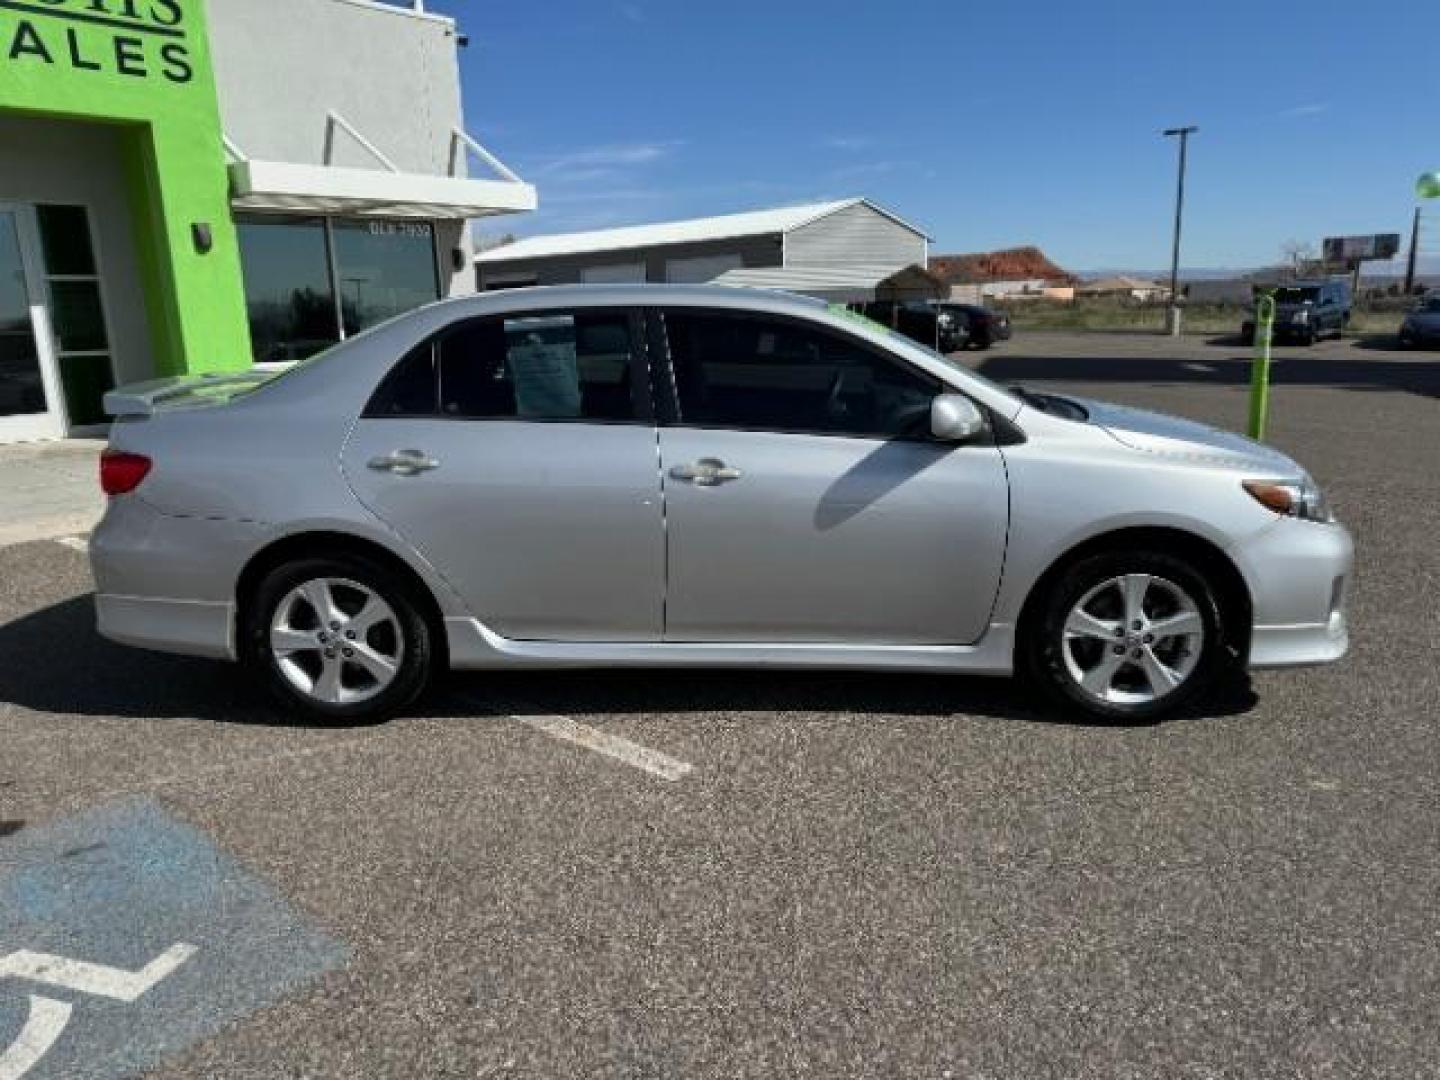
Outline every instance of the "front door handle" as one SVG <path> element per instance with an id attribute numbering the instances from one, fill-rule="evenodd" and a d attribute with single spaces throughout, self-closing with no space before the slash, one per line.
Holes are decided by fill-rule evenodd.
<path id="1" fill-rule="evenodd" d="M 440 462 L 419 450 L 413 449 L 395 450 L 389 455 L 374 458 L 367 463 L 371 470 L 387 472 L 400 476 L 413 476 L 440 468 Z"/>
<path id="2" fill-rule="evenodd" d="M 696 486 L 710 487 L 741 479 L 744 475 L 741 470 L 728 466 L 721 460 L 714 458 L 704 458 L 693 464 L 674 466 L 669 473 L 671 478 L 692 483 Z"/>

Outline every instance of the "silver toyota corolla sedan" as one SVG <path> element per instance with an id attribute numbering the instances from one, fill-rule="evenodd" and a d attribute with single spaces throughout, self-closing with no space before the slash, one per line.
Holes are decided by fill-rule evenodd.
<path id="1" fill-rule="evenodd" d="M 1088 400 L 1002 388 L 914 342 L 842 310 L 793 296 L 704 287 L 590 286 L 495 293 L 437 304 L 394 320 L 275 377 L 188 378 L 119 389 L 106 400 L 117 420 L 101 468 L 110 506 L 91 544 L 100 632 L 127 645 L 247 663 L 288 707 L 339 722 L 384 716 L 408 706 L 439 669 L 679 666 L 1025 674 L 1064 707 L 1110 721 L 1153 719 L 1197 698 L 1228 667 L 1274 668 L 1337 661 L 1348 649 L 1345 603 L 1353 546 L 1304 469 L 1273 449 L 1200 424 Z"/>

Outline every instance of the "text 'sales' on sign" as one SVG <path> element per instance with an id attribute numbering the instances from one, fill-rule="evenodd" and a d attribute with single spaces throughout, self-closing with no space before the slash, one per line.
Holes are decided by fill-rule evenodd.
<path id="1" fill-rule="evenodd" d="M 62 68 L 174 84 L 190 83 L 195 77 L 186 14 L 180 0 L 0 0 L 0 75 L 7 67 Z"/>

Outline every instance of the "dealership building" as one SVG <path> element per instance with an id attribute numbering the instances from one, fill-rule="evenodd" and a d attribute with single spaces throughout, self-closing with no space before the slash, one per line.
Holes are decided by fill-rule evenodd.
<path id="1" fill-rule="evenodd" d="M 0 5 L 0 443 L 59 437 L 104 423 L 100 397 L 110 386 L 178 374 L 235 371 L 259 363 L 294 361 L 421 303 L 476 289 L 467 219 L 534 210 L 537 193 L 465 131 L 457 55 L 465 43 L 452 20 L 424 11 L 422 0 L 393 4 L 362 0 L 5 0 Z"/>

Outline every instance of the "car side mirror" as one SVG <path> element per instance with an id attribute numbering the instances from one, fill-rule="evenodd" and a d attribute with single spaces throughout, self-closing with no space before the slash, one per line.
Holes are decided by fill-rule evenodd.
<path id="1" fill-rule="evenodd" d="M 948 442 L 964 442 L 974 438 L 985 430 L 986 424 L 984 415 L 971 399 L 961 394 L 941 394 L 933 400 L 931 408 L 931 432 L 934 438 Z"/>

